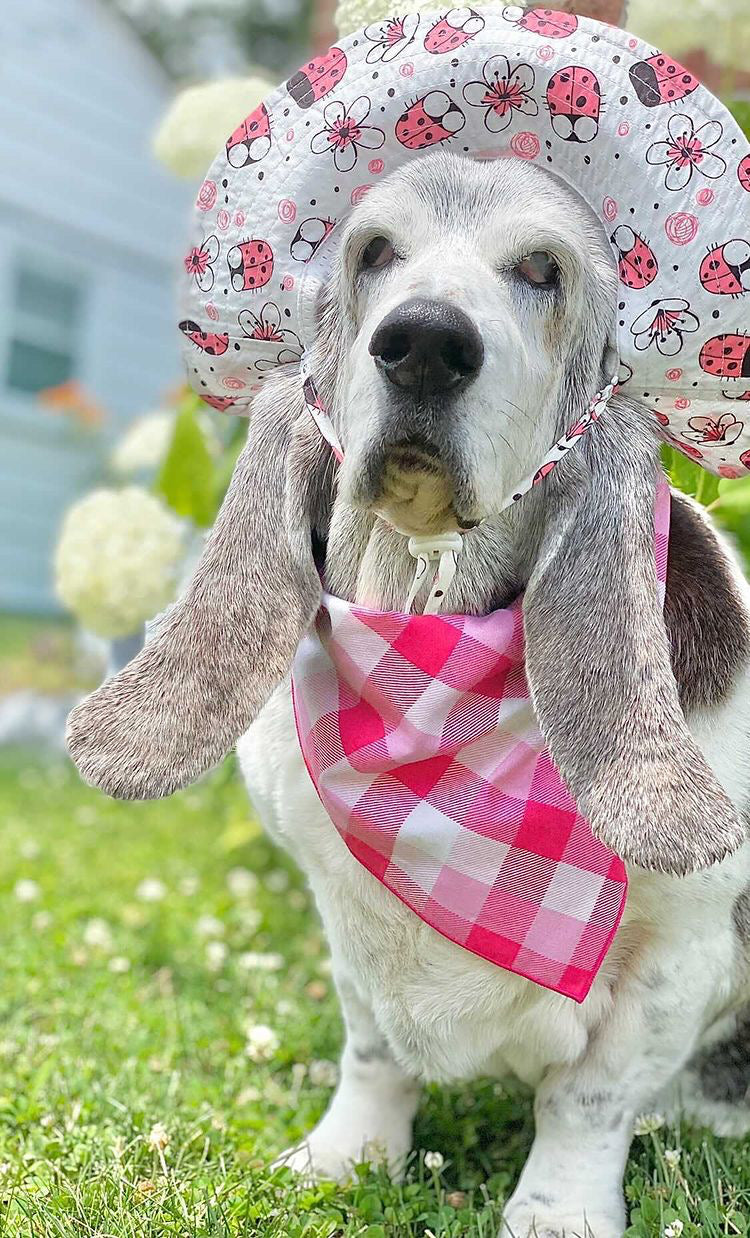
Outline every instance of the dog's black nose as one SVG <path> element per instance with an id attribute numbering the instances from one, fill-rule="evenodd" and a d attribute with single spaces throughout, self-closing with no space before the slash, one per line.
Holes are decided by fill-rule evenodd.
<path id="1" fill-rule="evenodd" d="M 456 392 L 473 381 L 481 369 L 484 353 L 482 339 L 476 327 L 465 313 L 457 307 L 442 301 L 414 298 L 397 307 L 381 322 L 370 341 L 369 350 L 377 366 L 391 383 L 418 398 L 427 398 Z"/>

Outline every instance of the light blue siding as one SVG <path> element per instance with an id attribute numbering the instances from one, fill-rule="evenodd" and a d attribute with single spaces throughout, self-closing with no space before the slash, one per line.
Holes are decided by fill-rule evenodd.
<path id="1" fill-rule="evenodd" d="M 97 478 L 97 470 L 115 432 L 130 418 L 154 405 L 182 375 L 175 333 L 174 288 L 187 229 L 192 190 L 169 175 L 150 155 L 150 139 L 172 91 L 168 79 L 128 26 L 97 0 L 3 0 L 3 70 L 0 76 L 0 506 L 0 608 L 41 611 L 54 608 L 49 566 L 59 519 L 71 500 Z M 6 378 L 13 319 L 13 278 L 18 264 L 24 262 L 81 284 L 83 300 L 75 378 L 113 415 L 105 436 L 89 435 L 39 407 L 36 399 L 7 389 Z"/>

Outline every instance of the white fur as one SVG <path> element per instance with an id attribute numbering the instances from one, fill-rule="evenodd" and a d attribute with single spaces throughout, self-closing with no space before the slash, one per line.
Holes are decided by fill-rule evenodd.
<path id="1" fill-rule="evenodd" d="M 537 1101 L 537 1141 L 506 1218 L 515 1235 L 528 1233 L 533 1215 L 539 1231 L 582 1228 L 582 1207 L 597 1238 L 613 1238 L 625 1228 L 620 1179 L 631 1136 L 630 1118 L 647 1108 L 683 1067 L 706 1030 L 726 1009 L 750 996 L 732 925 L 732 904 L 750 880 L 750 847 L 707 872 L 679 880 L 632 870 L 627 908 L 616 942 L 587 1000 L 579 1006 L 465 952 L 426 926 L 353 858 L 324 811 L 304 766 L 296 736 L 289 689 L 284 685 L 237 747 L 256 810 L 275 839 L 287 848 L 306 872 L 325 927 L 351 1036 L 351 1005 L 365 1009 L 394 1057 L 375 1060 L 361 1078 L 351 1045 L 344 1052 L 341 1082 L 328 1112 L 293 1162 L 303 1169 L 310 1158 L 321 1172 L 339 1176 L 361 1156 L 365 1143 L 382 1145 L 392 1166 L 408 1152 L 407 1130 L 414 1112 L 414 1080 L 446 1081 L 512 1073 L 534 1087 L 544 1082 Z M 735 802 L 742 803 L 750 785 L 745 750 L 750 724 L 750 682 L 744 680 L 726 705 L 695 720 L 694 735 Z M 610 1109 L 623 1117 L 614 1134 L 600 1129 Z M 587 1098 L 617 1087 L 611 1105 L 586 1103 Z M 552 1117 L 543 1105 L 551 1093 L 560 1109 Z M 533 1195 L 551 1200 L 547 1217 Z"/>
<path id="2" fill-rule="evenodd" d="M 299 751 L 288 684 L 283 684 L 238 746 L 242 770 L 261 820 L 307 874 L 328 938 L 347 1029 L 340 1084 L 321 1123 L 288 1158 L 297 1169 L 341 1177 L 366 1150 L 378 1147 L 394 1173 L 408 1152 L 419 1079 L 450 1081 L 513 1073 L 536 1089 L 536 1141 L 505 1215 L 506 1232 L 517 1237 L 593 1233 L 596 1238 L 620 1238 L 626 1225 L 621 1181 L 635 1117 L 671 1087 L 711 1027 L 750 997 L 747 971 L 733 923 L 733 905 L 750 882 L 750 846 L 709 870 L 681 879 L 633 869 L 625 917 L 587 1001 L 579 1005 L 475 957 L 426 926 L 352 857 L 319 802 Z M 385 229 L 412 248 L 410 259 L 357 291 L 356 331 L 344 377 L 350 409 L 341 492 L 356 495 L 358 474 L 387 417 L 387 397 L 365 345 L 382 315 L 409 294 L 443 296 L 467 307 L 485 323 L 486 367 L 457 409 L 478 428 L 471 475 L 478 510 L 497 539 L 503 530 L 492 526 L 493 506 L 552 442 L 559 381 L 548 312 L 501 272 L 530 248 L 549 247 L 564 262 L 601 261 L 601 287 L 612 293 L 613 277 L 585 214 L 573 216 L 569 195 L 550 189 L 538 192 L 538 210 L 531 220 L 523 195 L 511 186 L 503 206 L 463 243 L 460 218 L 453 241 L 438 230 L 423 255 L 416 240 L 424 226 L 417 209 L 374 189 L 352 223 L 345 247 Z M 750 796 L 750 682 L 745 671 L 721 706 L 688 719 L 695 739 L 738 810 Z M 397 605 L 408 579 L 408 556 L 395 535 L 376 522 L 367 542 L 351 548 L 355 600 Z M 350 518 L 341 503 L 334 511 L 329 548 L 338 541 L 339 562 L 345 562 Z M 750 593 L 735 565 L 738 591 L 750 611 Z M 508 416 L 497 414 L 499 390 L 509 399 Z"/>

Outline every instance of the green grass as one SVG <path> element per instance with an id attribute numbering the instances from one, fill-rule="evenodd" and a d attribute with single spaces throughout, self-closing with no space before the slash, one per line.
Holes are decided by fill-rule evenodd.
<path id="1" fill-rule="evenodd" d="M 7 693 L 29 690 L 48 695 L 72 695 L 95 686 L 101 675 L 101 668 L 89 662 L 76 648 L 74 625 L 62 618 L 15 615 L 0 611 L 0 698 Z"/>
<path id="2" fill-rule="evenodd" d="M 207 781 L 165 803 L 120 806 L 81 786 L 70 768 L 8 753 L 0 756 L 0 815 L 4 861 L 0 869 L 0 1235 L 71 1238 L 267 1235 L 271 1238 L 430 1238 L 495 1238 L 503 1199 L 515 1179 L 531 1140 L 530 1101 L 514 1087 L 484 1081 L 473 1087 L 428 1090 L 419 1117 L 413 1159 L 401 1188 L 362 1166 L 353 1185 L 305 1187 L 268 1166 L 274 1155 L 308 1130 L 326 1106 L 330 1089 L 320 1085 L 321 1063 L 335 1061 L 340 1047 L 340 1025 L 320 927 L 298 875 L 257 829 L 230 764 Z M 718 1142 L 698 1131 L 663 1129 L 635 1141 L 627 1177 L 634 1236 L 659 1235 L 676 1216 L 684 1222 L 684 1236 L 745 1233 L 750 1212 L 750 1148 L 741 1141 Z M 246 1052 L 248 1026 L 269 1025 L 280 1042 L 268 1061 L 252 1062 Z M 440 1150 L 446 1161 L 440 1174 L 426 1171 L 420 1149 Z M 275 970 L 261 970 L 247 952 L 284 957 Z M 681 1148 L 680 1166 L 670 1169 L 664 1150 Z M 144 880 L 160 898 L 144 900 Z"/>

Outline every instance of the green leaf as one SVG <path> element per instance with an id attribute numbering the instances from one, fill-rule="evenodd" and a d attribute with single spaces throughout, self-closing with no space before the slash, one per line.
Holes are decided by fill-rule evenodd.
<path id="1" fill-rule="evenodd" d="M 746 100 L 732 100 L 728 105 L 730 110 L 747 136 L 750 137 L 750 101 Z"/>
<path id="2" fill-rule="evenodd" d="M 191 519 L 197 526 L 207 527 L 213 522 L 217 509 L 217 482 L 215 466 L 210 454 L 192 402 L 186 401 L 181 406 L 177 416 L 171 443 L 154 488 L 178 515 Z"/>
<path id="3" fill-rule="evenodd" d="M 720 479 L 714 474 L 709 472 L 705 469 L 699 469 L 700 475 L 695 496 L 697 501 L 706 507 L 710 506 L 717 499 L 719 492 Z"/>
<path id="4" fill-rule="evenodd" d="M 696 499 L 706 506 L 714 501 L 719 493 L 719 484 L 717 478 L 681 452 L 665 445 L 661 449 L 663 463 L 673 486 Z"/>
<path id="5" fill-rule="evenodd" d="M 725 480 L 720 483 L 718 497 L 713 508 L 722 515 L 729 512 L 735 512 L 750 516 L 750 476 L 737 480 Z"/>

